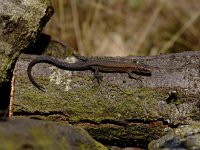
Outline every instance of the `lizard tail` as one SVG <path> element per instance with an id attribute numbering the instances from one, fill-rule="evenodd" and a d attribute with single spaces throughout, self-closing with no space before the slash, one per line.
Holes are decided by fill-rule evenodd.
<path id="1" fill-rule="evenodd" d="M 31 72 L 32 71 L 32 67 L 37 63 L 39 62 L 36 60 L 34 60 L 30 62 L 27 69 L 27 72 L 29 79 L 32 83 L 34 85 L 40 90 L 44 92 L 45 92 L 44 88 L 37 83 L 34 79 Z"/>

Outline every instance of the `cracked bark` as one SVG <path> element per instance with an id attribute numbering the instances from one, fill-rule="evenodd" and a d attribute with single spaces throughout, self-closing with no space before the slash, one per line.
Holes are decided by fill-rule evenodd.
<path id="1" fill-rule="evenodd" d="M 92 81 L 93 71 L 64 71 L 47 64 L 39 64 L 33 67 L 33 75 L 38 83 L 45 87 L 46 92 L 44 93 L 39 90 L 32 85 L 29 80 L 26 73 L 26 69 L 29 62 L 37 56 L 33 55 L 22 55 L 16 63 L 15 72 L 14 113 L 14 115 L 19 116 L 21 115 L 48 120 L 65 121 L 78 126 L 84 127 L 93 137 L 99 141 L 109 144 L 117 143 L 119 145 L 130 145 L 146 147 L 149 142 L 162 136 L 168 131 L 181 125 L 200 121 L 200 115 L 200 52 L 185 52 L 176 54 L 142 57 L 122 57 L 116 58 L 104 57 L 98 58 L 92 57 L 92 59 L 101 59 L 106 60 L 113 59 L 117 61 L 137 61 L 149 65 L 152 69 L 152 76 L 148 77 L 142 77 L 142 83 L 130 78 L 126 73 L 102 73 L 103 77 L 103 81 L 98 85 Z M 71 57 L 64 61 L 75 60 Z"/>

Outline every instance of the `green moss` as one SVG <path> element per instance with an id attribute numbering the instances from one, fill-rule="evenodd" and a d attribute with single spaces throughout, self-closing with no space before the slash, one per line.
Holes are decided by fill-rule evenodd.
<path id="1" fill-rule="evenodd" d="M 39 147 L 42 149 L 46 148 L 50 149 L 48 148 L 52 149 L 52 147 L 53 143 L 51 142 L 53 142 L 51 137 L 46 135 L 45 132 L 41 131 L 43 130 L 38 130 L 38 128 L 32 128 L 32 129 L 31 131 L 35 142 L 38 146 Z M 51 147 L 48 147 L 49 146 Z"/>
<path id="2" fill-rule="evenodd" d="M 54 112 L 63 111 L 67 114 L 71 116 L 69 121 L 75 121 L 87 119 L 92 120 L 99 122 L 103 119 L 119 119 L 128 118 L 132 119 L 137 118 L 143 118 L 147 119 L 152 120 L 156 118 L 155 112 L 157 107 L 158 100 L 164 99 L 163 92 L 166 92 L 166 88 L 155 93 L 153 89 L 145 88 L 133 88 L 131 87 L 123 88 L 118 85 L 114 85 L 103 83 L 99 85 L 95 85 L 89 78 L 80 78 L 76 78 L 70 85 L 72 89 L 63 93 L 64 86 L 52 84 L 54 83 L 47 84 L 48 80 L 41 79 L 36 81 L 42 85 L 46 85 L 46 93 L 41 92 L 37 89 L 31 90 L 26 86 L 28 81 L 21 78 L 18 83 L 21 83 L 20 88 L 20 93 L 22 101 L 16 101 L 15 103 L 17 106 L 16 111 L 26 111 L 33 112 L 42 110 L 42 112 Z M 76 87 L 82 81 L 82 86 Z M 105 95 L 105 90 L 110 93 Z M 151 118 L 146 117 L 151 115 Z"/>
<path id="3" fill-rule="evenodd" d="M 24 117 L 15 117 L 14 119 L 12 118 L 8 121 L 1 124 L 0 131 L 0 139 L 1 143 L 0 145 L 0 149 L 7 149 L 11 150 L 18 149 L 46 149 L 53 150 L 57 149 L 62 150 L 75 149 L 86 150 L 106 150 L 106 148 L 102 145 L 94 140 L 86 131 L 80 128 L 69 125 L 58 123 L 46 121 L 42 121 L 30 119 L 28 119 Z"/>
<path id="4" fill-rule="evenodd" d="M 3 136 L 0 132 L 0 136 L 1 146 L 0 147 L 3 149 L 12 150 L 17 149 L 15 148 L 19 146 L 17 145 L 20 143 L 16 143 L 14 146 L 13 141 L 7 140 L 5 140 L 5 136 Z"/>
<path id="5" fill-rule="evenodd" d="M 162 123 L 158 123 L 157 125 L 151 126 L 147 125 L 140 123 L 142 124 L 134 124 L 126 126 L 125 127 L 112 124 L 102 124 L 98 126 L 89 126 L 82 124 L 78 126 L 80 126 L 85 129 L 90 133 L 90 135 L 96 138 L 96 140 L 100 141 L 103 139 L 109 143 L 116 144 L 122 146 L 126 146 L 126 144 L 131 144 L 137 146 L 142 146 L 146 145 L 151 141 L 158 138 L 164 134 L 163 130 L 164 126 Z M 143 144 L 145 145 L 140 145 Z"/>
<path id="6" fill-rule="evenodd" d="M 8 77 L 7 76 L 8 71 L 10 70 L 12 61 L 13 61 L 12 58 L 8 58 L 7 56 L 1 55 L 0 58 L 1 62 L 0 69 L 0 82 L 5 82 L 9 81 Z"/>

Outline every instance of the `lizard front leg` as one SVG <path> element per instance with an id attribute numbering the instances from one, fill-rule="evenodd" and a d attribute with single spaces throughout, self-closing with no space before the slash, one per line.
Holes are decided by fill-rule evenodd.
<path id="1" fill-rule="evenodd" d="M 139 76 L 135 74 L 130 70 L 128 72 L 129 78 L 130 78 L 134 79 L 138 81 L 138 80 L 141 81 L 141 76 Z"/>

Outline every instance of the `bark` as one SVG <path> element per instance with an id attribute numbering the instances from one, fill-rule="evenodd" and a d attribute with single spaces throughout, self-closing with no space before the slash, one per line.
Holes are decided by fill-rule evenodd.
<path id="1" fill-rule="evenodd" d="M 101 73 L 103 76 L 103 80 L 99 85 L 92 80 L 93 76 L 93 71 L 64 71 L 47 64 L 39 64 L 33 67 L 33 75 L 36 81 L 45 88 L 45 93 L 39 90 L 30 83 L 26 72 L 28 63 L 37 56 L 33 55 L 22 55 L 15 65 L 15 83 L 14 87 L 15 91 L 13 95 L 14 99 L 14 116 L 20 115 L 32 117 L 36 117 L 41 119 L 48 120 L 65 121 L 84 128 L 97 140 L 108 144 L 129 145 L 147 147 L 149 142 L 160 137 L 169 131 L 183 124 L 189 124 L 194 121 L 198 122 L 200 119 L 200 70 L 200 52 L 185 52 L 181 53 L 157 56 L 141 57 L 119 57 L 115 58 L 107 57 L 98 58 L 94 57 L 90 59 L 96 59 L 122 61 L 136 61 L 150 66 L 152 70 L 152 74 L 150 77 L 146 76 L 142 76 L 141 82 L 133 79 L 130 79 L 126 73 Z M 75 61 L 75 58 L 69 57 L 64 61 Z"/>

